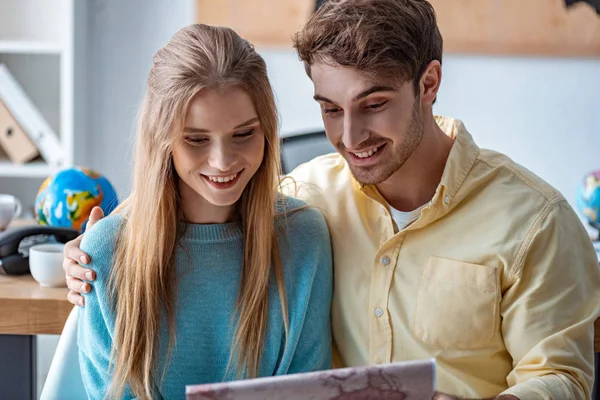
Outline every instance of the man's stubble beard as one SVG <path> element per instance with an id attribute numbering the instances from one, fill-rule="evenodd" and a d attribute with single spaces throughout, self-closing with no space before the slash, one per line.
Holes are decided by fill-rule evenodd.
<path id="1" fill-rule="evenodd" d="M 387 180 L 404 165 L 422 141 L 424 130 L 424 126 L 421 113 L 420 102 L 416 98 L 411 115 L 411 121 L 405 134 L 399 135 L 401 139 L 400 143 L 395 143 L 392 148 L 389 148 L 389 141 L 384 150 L 388 154 L 385 154 L 383 159 L 376 165 L 364 167 L 356 167 L 350 161 L 348 164 L 352 174 L 357 181 L 364 185 L 377 185 Z M 367 141 L 377 142 L 378 138 L 369 138 Z"/>

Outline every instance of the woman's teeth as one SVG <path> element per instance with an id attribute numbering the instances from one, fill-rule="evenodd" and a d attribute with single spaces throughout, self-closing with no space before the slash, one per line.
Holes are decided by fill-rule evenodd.
<path id="1" fill-rule="evenodd" d="M 219 183 L 225 183 L 234 180 L 237 176 L 237 172 L 236 174 L 224 177 L 219 177 L 207 176 L 211 181 Z"/>
<path id="2" fill-rule="evenodd" d="M 359 158 L 366 158 L 370 157 L 375 153 L 377 152 L 380 146 L 378 147 L 365 152 L 358 153 L 354 152 L 352 153 Z"/>

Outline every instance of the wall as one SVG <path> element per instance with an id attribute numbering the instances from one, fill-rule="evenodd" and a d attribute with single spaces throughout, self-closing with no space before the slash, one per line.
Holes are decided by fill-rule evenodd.
<path id="1" fill-rule="evenodd" d="M 88 90 L 89 99 L 87 114 L 89 131 L 87 152 L 89 159 L 89 164 L 106 174 L 114 185 L 121 199 L 129 193 L 131 165 L 130 159 L 136 112 L 142 97 L 153 54 L 170 39 L 177 30 L 194 20 L 194 5 L 192 0 L 175 1 L 153 0 L 94 0 L 89 7 L 89 62 L 90 68 Z"/>
<path id="2" fill-rule="evenodd" d="M 501 151 L 542 177 L 562 192 L 573 205 L 576 188 L 585 172 L 595 168 L 600 170 L 600 131 L 598 125 L 600 114 L 600 103 L 597 99 L 600 92 L 600 59 L 562 59 L 459 56 L 446 56 L 443 65 L 443 79 L 435 109 L 436 114 L 452 116 L 462 119 L 480 147 Z M 293 52 L 265 50 L 261 52 L 267 61 L 270 75 L 279 101 L 283 134 L 318 129 L 322 126 L 317 105 L 312 99 L 312 86 Z"/>

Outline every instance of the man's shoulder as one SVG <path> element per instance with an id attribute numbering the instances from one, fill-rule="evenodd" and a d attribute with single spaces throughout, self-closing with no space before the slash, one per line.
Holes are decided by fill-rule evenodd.
<path id="1" fill-rule="evenodd" d="M 522 165 L 516 162 L 506 155 L 499 152 L 487 149 L 481 149 L 478 159 L 479 163 L 479 168 L 485 169 L 488 173 L 492 173 L 495 178 L 491 180 L 491 185 L 501 185 L 504 193 L 504 197 L 509 196 L 526 197 L 532 201 L 532 196 L 541 203 L 556 202 L 564 199 L 561 193 L 549 183 Z"/>
<path id="2" fill-rule="evenodd" d="M 327 186 L 331 184 L 331 178 L 339 177 L 346 178 L 349 173 L 349 169 L 347 164 L 343 157 L 338 153 L 331 153 L 325 155 L 319 156 L 311 160 L 296 167 L 288 176 L 299 182 L 305 181 L 322 186 Z"/>
<path id="3" fill-rule="evenodd" d="M 300 198 L 311 206 L 315 206 L 322 209 L 327 209 L 328 205 L 331 201 L 335 202 L 339 197 L 343 193 L 353 189 L 355 185 L 354 180 L 347 164 L 343 157 L 337 153 L 333 153 L 321 156 L 299 166 L 283 179 L 281 187 L 282 193 L 292 197 Z"/>

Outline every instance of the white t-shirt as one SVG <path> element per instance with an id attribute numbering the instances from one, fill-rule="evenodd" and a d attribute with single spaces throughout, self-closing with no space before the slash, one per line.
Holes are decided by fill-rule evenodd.
<path id="1" fill-rule="evenodd" d="M 391 214 L 397 226 L 399 231 L 403 230 L 419 218 L 421 211 L 426 207 L 427 203 L 412 211 L 407 212 L 403 212 L 390 207 Z"/>

